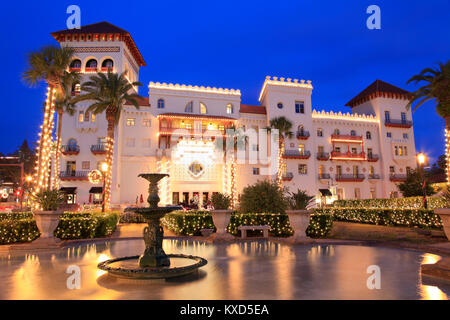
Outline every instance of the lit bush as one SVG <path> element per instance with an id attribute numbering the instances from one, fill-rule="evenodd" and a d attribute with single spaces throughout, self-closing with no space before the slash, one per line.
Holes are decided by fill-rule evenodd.
<path id="1" fill-rule="evenodd" d="M 194 211 L 186 213 L 182 211 L 175 211 L 166 215 L 161 221 L 162 225 L 179 235 L 194 236 L 201 235 L 201 229 L 211 229 L 216 230 L 210 213 L 206 211 Z"/>
<path id="2" fill-rule="evenodd" d="M 333 219 L 337 221 L 344 221 L 379 225 L 392 226 L 398 226 L 413 227 L 442 229 L 442 222 L 438 214 L 434 214 L 433 210 L 421 209 L 399 209 L 377 208 L 358 208 L 350 207 L 348 208 L 328 208 L 315 210 L 319 212 L 332 215 Z"/>
<path id="3" fill-rule="evenodd" d="M 423 197 L 409 197 L 405 198 L 400 198 L 378 199 L 367 199 L 355 200 L 357 199 L 349 200 L 338 200 L 334 202 L 333 207 L 340 207 L 344 208 L 353 207 L 378 208 L 404 208 L 411 209 L 413 208 L 418 209 L 423 207 Z M 428 208 L 431 209 L 437 208 L 441 208 L 445 207 L 445 199 L 438 197 L 427 197 Z"/>
<path id="4" fill-rule="evenodd" d="M 16 243 L 29 242 L 34 240 L 39 237 L 40 234 L 34 219 L 6 219 L 0 221 L 0 244 L 2 245 Z"/>
<path id="5" fill-rule="evenodd" d="M 119 212 L 93 213 L 88 213 L 84 212 L 82 213 L 64 213 L 61 217 L 58 225 L 54 233 L 55 236 L 61 239 L 67 240 L 72 239 L 80 239 L 99 238 L 106 237 L 112 234 L 116 229 L 117 224 L 120 218 Z"/>

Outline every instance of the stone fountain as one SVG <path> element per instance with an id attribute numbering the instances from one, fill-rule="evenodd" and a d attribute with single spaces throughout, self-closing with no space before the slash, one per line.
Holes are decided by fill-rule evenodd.
<path id="1" fill-rule="evenodd" d="M 149 191 L 149 195 L 147 200 L 150 206 L 147 208 L 130 209 L 132 211 L 142 215 L 148 224 L 144 231 L 145 252 L 140 256 L 118 258 L 105 261 L 99 264 L 98 268 L 105 271 L 114 276 L 125 278 L 144 279 L 155 279 L 176 277 L 186 275 L 195 272 L 201 267 L 207 264 L 206 260 L 200 257 L 177 254 L 171 254 L 167 255 L 164 251 L 162 245 L 164 234 L 160 221 L 166 214 L 182 208 L 178 206 L 158 207 L 160 199 L 158 195 L 158 182 L 162 179 L 169 176 L 166 174 L 142 174 L 138 176 L 145 179 L 150 182 Z"/>

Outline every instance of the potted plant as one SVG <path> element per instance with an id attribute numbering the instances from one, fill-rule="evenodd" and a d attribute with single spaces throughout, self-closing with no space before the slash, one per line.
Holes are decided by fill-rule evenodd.
<path id="1" fill-rule="evenodd" d="M 439 215 L 441 219 L 444 232 L 448 240 L 450 240 L 450 191 L 449 187 L 446 187 L 443 196 L 445 207 L 446 208 L 439 208 L 434 210 L 435 213 Z"/>
<path id="2" fill-rule="evenodd" d="M 45 190 L 47 191 L 42 191 L 35 195 L 34 199 L 42 210 L 34 212 L 34 216 L 36 221 L 36 224 L 41 234 L 39 238 L 32 243 L 40 246 L 49 247 L 56 246 L 58 241 L 54 236 L 54 231 L 58 224 L 60 216 L 62 212 L 58 210 L 59 206 L 63 203 L 64 199 L 64 195 L 61 191 L 55 190 Z"/>
<path id="3" fill-rule="evenodd" d="M 305 192 L 307 191 L 299 190 L 295 193 L 290 193 L 289 199 L 289 205 L 290 209 L 285 211 L 289 217 L 290 224 L 294 231 L 294 236 L 289 239 L 290 241 L 295 242 L 304 241 L 309 239 L 306 235 L 306 231 L 309 225 L 310 221 L 310 216 L 313 211 L 306 208 L 310 207 L 315 197 L 314 196 L 310 196 Z"/>
<path id="4" fill-rule="evenodd" d="M 216 233 L 211 235 L 210 238 L 214 240 L 231 240 L 235 238 L 231 234 L 227 233 L 226 229 L 229 224 L 232 211 L 233 210 L 229 210 L 231 203 L 231 197 L 228 195 L 220 193 L 215 193 L 217 194 L 213 194 L 211 201 L 214 209 L 211 211 L 213 222 L 217 229 Z"/>

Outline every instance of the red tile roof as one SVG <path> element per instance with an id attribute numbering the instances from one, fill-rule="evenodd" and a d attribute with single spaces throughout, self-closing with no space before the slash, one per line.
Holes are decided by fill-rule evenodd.
<path id="1" fill-rule="evenodd" d="M 261 114 L 267 114 L 266 107 L 263 106 L 249 105 L 241 105 L 240 108 L 240 113 L 244 113 Z"/>
<path id="2" fill-rule="evenodd" d="M 97 23 L 83 26 L 79 29 L 69 29 L 53 32 L 50 34 L 59 42 L 65 41 L 65 35 L 93 34 L 109 34 L 120 35 L 120 39 L 125 42 L 139 66 L 147 66 L 143 58 L 136 45 L 129 32 L 116 26 L 106 21 Z"/>
<path id="3" fill-rule="evenodd" d="M 138 101 L 139 106 L 151 107 L 149 106 L 151 106 L 149 102 L 149 97 L 139 97 L 141 98 L 136 98 L 137 103 Z M 127 105 L 134 105 L 128 101 L 124 104 Z"/>
<path id="4" fill-rule="evenodd" d="M 354 107 L 376 97 L 386 97 L 391 98 L 404 99 L 408 100 L 413 96 L 410 92 L 380 80 L 377 80 L 374 82 L 347 103 L 346 106 Z"/>

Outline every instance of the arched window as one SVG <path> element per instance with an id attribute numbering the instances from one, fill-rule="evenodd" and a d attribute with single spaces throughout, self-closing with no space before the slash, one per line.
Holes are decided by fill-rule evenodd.
<path id="1" fill-rule="evenodd" d="M 207 114 L 207 108 L 205 104 L 201 102 L 200 103 L 200 113 L 203 114 Z"/>
<path id="2" fill-rule="evenodd" d="M 234 112 L 233 107 L 234 106 L 230 103 L 231 104 L 227 104 L 226 110 L 227 114 L 232 114 Z"/>
<path id="3" fill-rule="evenodd" d="M 165 103 L 164 98 L 163 100 L 162 98 L 158 100 L 157 104 L 157 108 L 160 109 L 164 109 L 165 107 Z"/>
<path id="4" fill-rule="evenodd" d="M 366 138 L 367 140 L 371 140 L 371 133 L 372 132 L 368 131 L 366 133 Z"/>
<path id="5" fill-rule="evenodd" d="M 110 71 L 108 70 L 112 71 L 114 66 L 113 60 L 109 59 L 107 59 L 102 62 L 102 71 Z"/>
<path id="6" fill-rule="evenodd" d="M 281 102 L 277 104 L 277 106 L 280 110 L 281 109 L 283 108 L 283 104 Z"/>
<path id="7" fill-rule="evenodd" d="M 189 113 L 193 113 L 193 103 L 192 101 L 188 103 L 187 104 L 185 108 L 185 112 Z"/>
<path id="8" fill-rule="evenodd" d="M 334 135 L 340 135 L 340 130 L 339 129 L 335 129 L 334 131 Z"/>
<path id="9" fill-rule="evenodd" d="M 66 151 L 73 152 L 73 151 L 77 151 L 78 147 L 77 144 L 77 140 L 72 138 L 73 139 L 69 139 L 67 147 L 65 147 L 66 149 Z"/>
<path id="10" fill-rule="evenodd" d="M 356 136 L 356 131 L 355 130 L 351 130 L 350 135 L 352 136 Z"/>
<path id="11" fill-rule="evenodd" d="M 89 71 L 92 72 L 96 72 L 97 70 L 97 60 L 93 59 L 90 59 L 86 64 L 86 71 L 89 72 Z"/>
<path id="12" fill-rule="evenodd" d="M 319 137 L 323 137 L 323 131 L 320 127 L 318 130 L 317 128 L 317 136 Z"/>
<path id="13" fill-rule="evenodd" d="M 80 71 L 81 69 L 81 60 L 77 59 L 75 59 L 71 62 L 70 66 L 70 70 L 73 71 Z"/>

